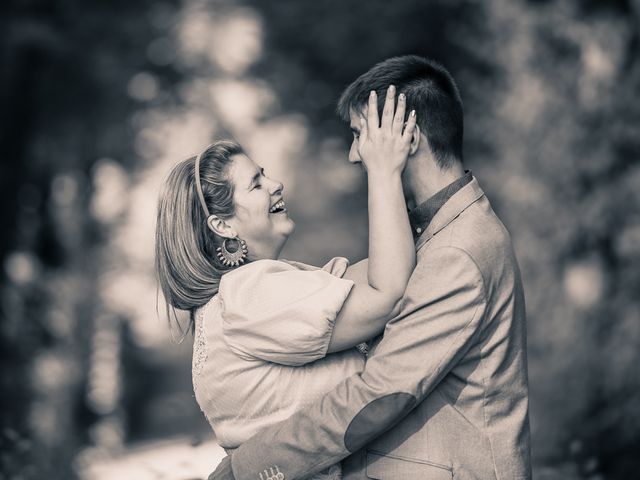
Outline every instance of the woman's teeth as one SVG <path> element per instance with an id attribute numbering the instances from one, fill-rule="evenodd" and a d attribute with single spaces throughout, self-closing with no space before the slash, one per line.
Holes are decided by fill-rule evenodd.
<path id="1" fill-rule="evenodd" d="M 272 213 L 278 213 L 285 210 L 285 202 L 282 200 L 280 200 L 270 208 L 269 212 Z"/>

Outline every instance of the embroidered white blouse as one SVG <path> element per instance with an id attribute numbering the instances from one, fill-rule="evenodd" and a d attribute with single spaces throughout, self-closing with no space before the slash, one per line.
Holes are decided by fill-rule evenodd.
<path id="1" fill-rule="evenodd" d="M 348 264 L 347 259 L 335 258 L 321 269 L 296 262 L 261 260 L 250 263 L 224 275 L 221 281 L 218 294 L 196 312 L 192 372 L 196 400 L 214 430 L 220 445 L 226 448 L 236 448 L 264 427 L 286 419 L 303 405 L 326 393 L 344 379 L 362 370 L 365 358 L 356 348 L 326 355 L 335 320 L 353 285 L 352 281 L 341 278 Z"/>

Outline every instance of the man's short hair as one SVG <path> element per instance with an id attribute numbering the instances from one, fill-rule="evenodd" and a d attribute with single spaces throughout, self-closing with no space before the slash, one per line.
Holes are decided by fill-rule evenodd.
<path id="1" fill-rule="evenodd" d="M 436 160 L 441 168 L 447 168 L 456 160 L 461 162 L 463 158 L 462 152 L 463 130 L 463 105 L 457 87 L 452 77 L 444 67 L 435 61 L 414 55 L 408 55 L 388 59 L 376 65 L 358 78 L 345 89 L 338 102 L 337 111 L 341 118 L 348 122 L 352 108 L 356 113 L 362 113 L 368 102 L 370 91 L 375 89 L 378 94 L 379 112 L 382 112 L 387 88 L 394 84 L 398 93 L 405 93 L 407 101 L 407 115 L 412 109 L 416 110 L 418 124 L 428 140 L 429 146 Z"/>

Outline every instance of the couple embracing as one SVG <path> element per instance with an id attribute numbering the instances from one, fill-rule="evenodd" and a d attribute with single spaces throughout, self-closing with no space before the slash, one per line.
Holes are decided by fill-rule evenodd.
<path id="1" fill-rule="evenodd" d="M 278 258 L 294 226 L 287 213 L 282 184 L 271 178 L 233 142 L 221 141 L 173 168 L 160 197 L 156 241 L 157 272 L 164 295 L 171 306 L 190 311 L 194 331 L 193 380 L 196 399 L 228 455 L 209 478 L 217 480 L 372 479 L 530 479 L 525 309 L 522 285 L 510 237 L 471 172 L 465 171 L 462 161 L 463 111 L 457 86 L 441 65 L 415 55 L 387 59 L 358 78 L 342 93 L 338 109 L 355 134 L 348 161 L 363 164 L 368 180 L 369 258 L 353 265 L 338 256 L 321 268 Z"/>

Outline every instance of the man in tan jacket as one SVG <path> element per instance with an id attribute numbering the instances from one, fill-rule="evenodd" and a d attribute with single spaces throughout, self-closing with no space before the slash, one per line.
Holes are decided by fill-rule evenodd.
<path id="1" fill-rule="evenodd" d="M 344 381 L 325 396 L 283 422 L 260 432 L 223 461 L 209 479 L 264 480 L 289 480 L 305 478 L 343 460 L 344 479 L 490 479 L 513 480 L 531 478 L 526 347 L 525 305 L 520 275 L 509 234 L 492 209 L 476 178 L 464 170 L 462 161 L 463 111 L 458 89 L 448 72 L 438 64 L 418 56 L 389 58 L 362 75 L 344 91 L 337 109 L 350 122 L 354 137 L 349 160 L 358 163 L 357 142 L 361 117 L 366 114 L 368 93 L 375 89 L 382 104 L 389 84 L 406 95 L 407 110 L 416 109 L 418 124 L 402 179 L 416 242 L 417 264 L 400 306 L 401 312 L 388 323 L 382 339 L 371 350 L 364 371 Z"/>

